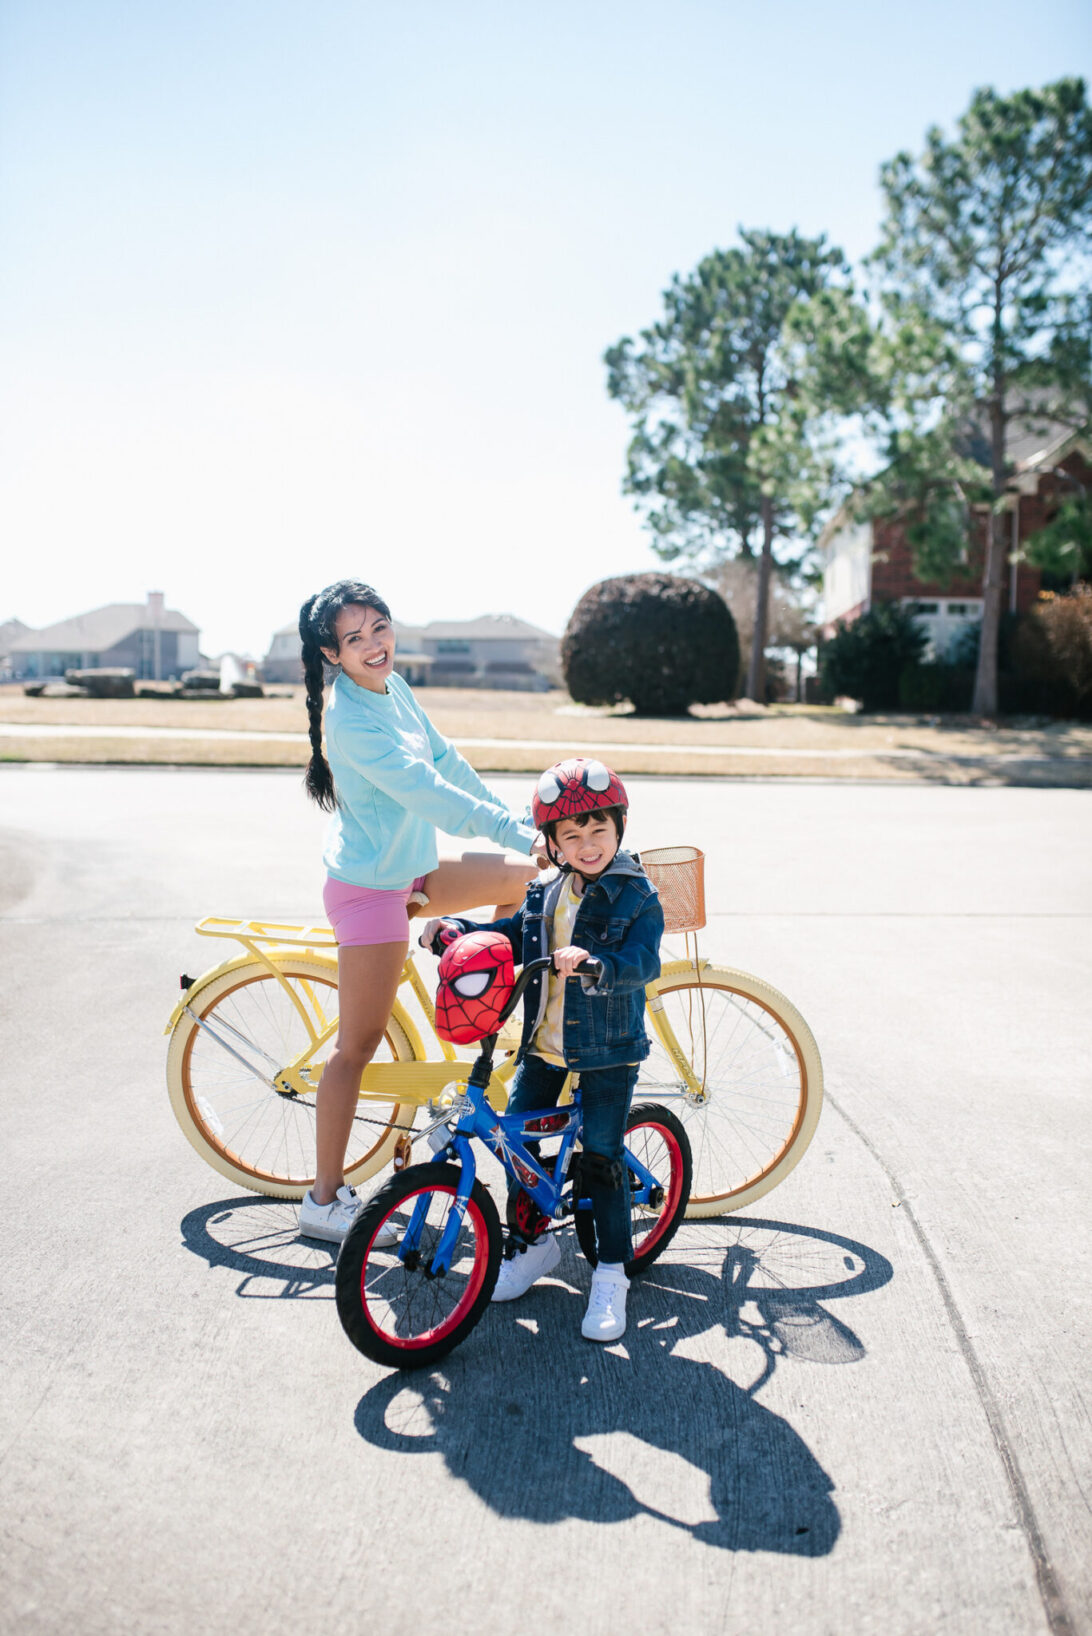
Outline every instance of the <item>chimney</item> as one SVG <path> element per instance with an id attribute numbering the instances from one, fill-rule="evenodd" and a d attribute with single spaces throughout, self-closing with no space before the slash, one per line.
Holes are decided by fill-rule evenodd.
<path id="1" fill-rule="evenodd" d="M 152 616 L 155 623 L 164 611 L 164 594 L 160 591 L 148 591 L 147 596 L 147 609 Z"/>

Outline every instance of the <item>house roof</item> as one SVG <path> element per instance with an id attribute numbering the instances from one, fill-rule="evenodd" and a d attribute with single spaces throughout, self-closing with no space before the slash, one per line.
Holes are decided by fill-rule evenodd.
<path id="1" fill-rule="evenodd" d="M 17 618 L 13 618 L 0 623 L 0 655 L 6 655 L 10 650 L 10 644 L 30 630 L 29 626 Z"/>
<path id="2" fill-rule="evenodd" d="M 10 652 L 104 652 L 115 646 L 137 629 L 157 629 L 162 631 L 199 634 L 199 628 L 178 611 L 164 608 L 156 621 L 148 604 L 111 604 L 37 630 L 29 630 L 12 642 Z"/>
<path id="3" fill-rule="evenodd" d="M 393 621 L 396 636 L 399 642 L 411 641 L 415 642 L 419 640 L 422 633 L 420 627 L 412 627 L 399 621 Z M 274 633 L 274 637 L 295 637 L 298 641 L 298 622 L 294 621 L 277 629 Z"/>
<path id="4" fill-rule="evenodd" d="M 448 639 L 513 639 L 557 640 L 553 634 L 511 614 L 486 614 L 470 620 L 444 620 L 434 621 L 423 627 L 410 626 L 397 620 L 393 622 L 398 643 L 403 647 L 411 643 L 418 647 L 423 639 L 439 640 Z M 295 635 L 298 627 L 294 622 L 275 631 L 275 636 Z"/>
<path id="5" fill-rule="evenodd" d="M 471 620 L 455 621 L 434 621 L 422 628 L 418 634 L 431 640 L 454 639 L 515 639 L 556 640 L 553 634 L 511 614 L 487 614 Z"/>
<path id="6" fill-rule="evenodd" d="M 1005 454 L 1013 469 L 1011 485 L 1024 494 L 1035 492 L 1041 475 L 1058 465 L 1072 453 L 1078 452 L 1092 460 L 1092 424 L 1079 430 L 1045 416 L 1041 417 L 1013 417 L 1007 426 Z M 965 437 L 964 451 L 985 466 L 990 465 L 990 447 L 984 423 L 971 423 Z M 823 550 L 830 541 L 853 518 L 856 489 L 826 524 L 817 541 L 818 550 Z"/>
<path id="7" fill-rule="evenodd" d="M 1039 429 L 1025 434 L 1021 442 L 1031 446 L 1026 454 L 1015 456 L 1015 483 L 1022 493 L 1034 492 L 1040 475 L 1055 468 L 1073 454 L 1079 454 L 1092 463 L 1092 436 L 1089 429 L 1075 430 L 1070 427 L 1056 427 L 1049 431 Z"/>
<path id="8" fill-rule="evenodd" d="M 422 634 L 419 628 L 406 626 L 395 620 L 394 625 L 398 658 L 404 662 L 413 661 L 423 665 L 431 665 L 433 661 L 430 656 L 423 652 L 420 648 Z M 278 638 L 295 638 L 297 646 L 303 648 L 299 640 L 298 621 L 282 627 L 275 631 L 265 658 L 269 659 L 273 653 L 273 647 Z"/>

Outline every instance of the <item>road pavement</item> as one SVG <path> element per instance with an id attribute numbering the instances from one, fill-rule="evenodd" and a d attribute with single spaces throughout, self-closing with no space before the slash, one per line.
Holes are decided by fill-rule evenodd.
<path id="1" fill-rule="evenodd" d="M 369 1364 L 343 1339 L 332 1304 L 331 1255 L 295 1240 L 292 1208 L 238 1192 L 201 1164 L 174 1124 L 163 1085 L 164 1027 L 181 973 L 213 963 L 191 923 L 205 913 L 312 918 L 320 911 L 322 817 L 303 803 L 298 773 L 26 767 L 0 769 L 0 893 L 6 1147 L 1 1631 L 291 1634 L 324 1628 L 507 1636 L 514 1626 L 613 1631 L 998 1636 L 1092 1631 L 1088 1135 L 1092 1120 L 1087 1042 L 1092 795 L 1072 790 L 632 779 L 635 843 L 695 842 L 707 850 L 708 954 L 762 975 L 789 994 L 812 1024 L 827 1066 L 828 1101 L 812 1148 L 787 1182 L 743 1216 L 689 1225 L 633 1293 L 625 1342 L 597 1349 L 578 1336 L 588 1271 L 575 1254 L 519 1304 L 492 1309 L 464 1346 L 428 1376 L 398 1377 Z M 491 780 L 522 806 L 527 779 Z"/>

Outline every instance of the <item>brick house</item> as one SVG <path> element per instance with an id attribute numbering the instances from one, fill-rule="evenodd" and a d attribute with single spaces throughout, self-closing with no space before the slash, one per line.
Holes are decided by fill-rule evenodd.
<path id="1" fill-rule="evenodd" d="M 945 582 L 921 580 L 915 575 L 905 525 L 900 518 L 856 518 L 852 496 L 826 527 L 817 543 L 824 562 L 822 639 L 831 637 L 838 625 L 850 623 L 877 602 L 896 601 L 913 606 L 929 637 L 929 656 L 943 657 L 951 653 L 962 632 L 980 622 L 987 518 L 982 512 L 973 517 L 965 570 Z M 1092 436 L 1087 432 L 1026 430 L 1012 424 L 1007 451 L 1012 471 L 1005 502 L 1011 544 L 1003 565 L 1003 606 L 1011 612 L 1024 613 L 1036 600 L 1042 585 L 1041 572 L 1021 557 L 1026 539 L 1050 520 L 1063 498 L 1092 483 Z"/>
<path id="2" fill-rule="evenodd" d="M 149 592 L 145 604 L 111 604 L 37 630 L 27 630 L 9 644 L 9 662 L 14 675 L 40 678 L 63 675 L 68 670 L 130 668 L 139 680 L 173 679 L 199 664 L 199 628 L 178 611 L 165 608 L 163 592 Z"/>

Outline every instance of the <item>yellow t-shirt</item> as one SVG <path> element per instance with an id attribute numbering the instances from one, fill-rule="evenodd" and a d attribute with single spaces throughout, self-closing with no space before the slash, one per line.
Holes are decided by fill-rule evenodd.
<path id="1" fill-rule="evenodd" d="M 565 980 L 551 970 L 548 979 L 548 994 L 545 1014 L 531 1045 L 531 1052 L 558 1067 L 566 1067 L 563 1052 L 563 1017 Z M 573 928 L 582 896 L 574 891 L 574 876 L 570 875 L 559 894 L 552 918 L 549 939 L 549 953 L 571 945 Z"/>

